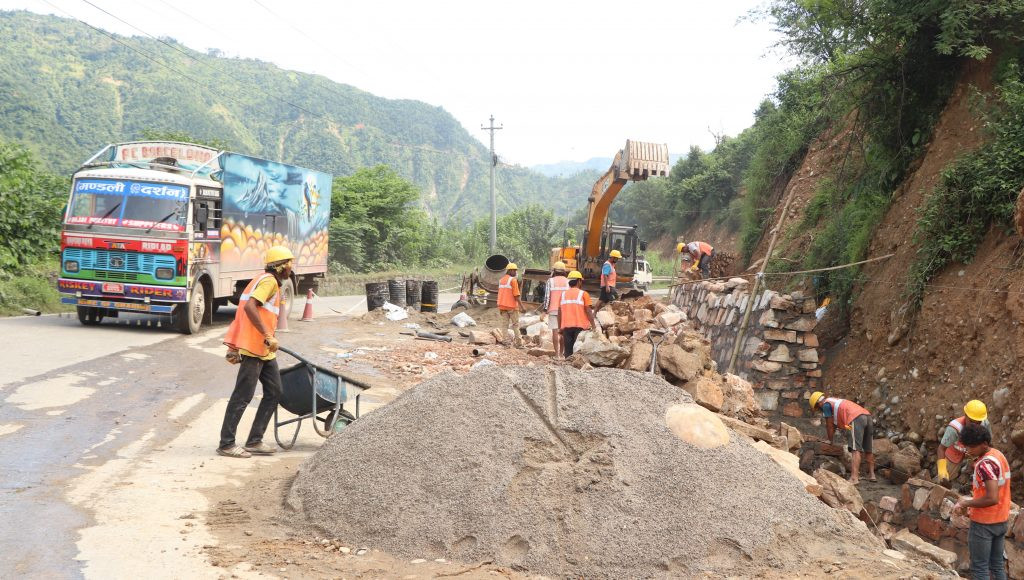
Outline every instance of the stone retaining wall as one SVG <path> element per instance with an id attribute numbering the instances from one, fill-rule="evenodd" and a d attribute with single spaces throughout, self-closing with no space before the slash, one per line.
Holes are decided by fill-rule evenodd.
<path id="1" fill-rule="evenodd" d="M 822 358 L 818 351 L 818 340 L 813 331 L 816 325 L 814 297 L 797 292 L 782 294 L 766 288 L 753 297 L 754 303 L 743 347 L 737 364 L 736 373 L 752 383 L 757 400 L 766 414 L 802 417 L 809 413 L 805 401 L 809 392 L 820 387 Z M 672 302 L 687 313 L 688 317 L 712 344 L 712 356 L 722 373 L 727 369 L 744 311 L 750 296 L 751 281 L 743 278 L 733 278 L 725 282 L 700 282 L 676 286 L 671 293 Z"/>

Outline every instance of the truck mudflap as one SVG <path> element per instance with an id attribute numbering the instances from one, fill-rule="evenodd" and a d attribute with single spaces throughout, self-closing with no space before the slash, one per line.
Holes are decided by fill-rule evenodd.
<path id="1" fill-rule="evenodd" d="M 171 313 L 175 305 L 171 304 L 149 304 L 141 302 L 130 302 L 92 298 L 81 298 L 73 296 L 62 296 L 61 303 L 76 306 L 97 308 L 110 310 L 167 314 Z"/>

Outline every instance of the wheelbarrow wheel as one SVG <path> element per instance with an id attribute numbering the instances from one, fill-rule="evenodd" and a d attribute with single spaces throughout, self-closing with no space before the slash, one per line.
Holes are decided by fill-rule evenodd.
<path id="1" fill-rule="evenodd" d="M 274 434 L 275 440 L 280 447 L 286 450 L 289 450 L 293 448 L 297 439 L 302 422 L 301 420 L 295 422 L 295 429 L 290 441 L 287 443 L 283 442 L 280 436 L 279 430 L 278 413 L 277 409 L 275 409 L 274 416 Z"/>
<path id="2" fill-rule="evenodd" d="M 356 417 L 344 409 L 341 408 L 336 419 L 334 411 L 332 411 L 326 416 L 325 423 L 325 427 L 328 434 L 329 435 L 334 432 L 335 422 L 342 422 L 347 425 L 355 421 Z"/>

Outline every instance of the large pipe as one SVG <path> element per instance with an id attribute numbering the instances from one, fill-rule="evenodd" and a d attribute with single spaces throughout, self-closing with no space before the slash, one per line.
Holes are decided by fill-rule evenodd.
<path id="1" fill-rule="evenodd" d="M 496 293 L 501 279 L 504 275 L 510 260 L 503 255 L 496 254 L 487 258 L 479 276 L 479 285 L 489 292 Z"/>

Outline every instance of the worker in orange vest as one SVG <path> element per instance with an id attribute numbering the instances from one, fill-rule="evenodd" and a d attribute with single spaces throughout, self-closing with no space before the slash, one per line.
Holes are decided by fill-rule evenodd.
<path id="1" fill-rule="evenodd" d="M 596 326 L 594 311 L 591 307 L 591 299 L 588 293 L 581 288 L 583 277 L 580 271 L 571 271 L 567 278 L 570 288 L 561 295 L 559 315 L 559 321 L 562 333 L 564 356 L 568 357 L 572 355 L 577 336 L 583 331 Z"/>
<path id="2" fill-rule="evenodd" d="M 519 323 L 520 313 L 526 312 L 521 300 L 521 293 L 517 279 L 518 266 L 514 263 L 509 263 L 506 268 L 506 274 L 499 280 L 498 301 L 499 312 L 503 320 L 504 332 L 511 328 L 513 335 L 513 343 L 516 348 L 521 347 L 523 343 L 520 332 Z"/>
<path id="3" fill-rule="evenodd" d="M 559 311 L 562 294 L 570 288 L 567 275 L 566 263 L 559 261 L 554 264 L 552 274 L 546 283 L 543 305 L 543 311 L 547 316 L 548 327 L 551 331 L 552 341 L 556 358 L 561 359 L 563 356 L 563 352 L 559 319 Z"/>
<path id="4" fill-rule="evenodd" d="M 1004 542 L 1007 531 L 1011 505 L 1011 470 L 1006 458 L 1000 451 L 991 447 L 991 432 L 979 423 L 972 423 L 964 426 L 960 434 L 960 442 L 966 449 L 967 456 L 976 458 L 972 479 L 972 497 L 959 500 L 954 507 L 954 511 L 961 513 L 967 508 L 971 522 L 968 531 L 968 541 L 971 574 L 974 579 L 996 579 L 1003 580 L 1007 578 L 1004 554 Z"/>
<path id="5" fill-rule="evenodd" d="M 600 280 L 600 293 L 598 303 L 594 310 L 596 312 L 601 310 L 604 306 L 617 298 L 617 292 L 616 287 L 617 279 L 616 262 L 623 257 L 619 250 L 612 250 L 609 254 L 609 258 L 603 265 Z"/>
<path id="6" fill-rule="evenodd" d="M 687 271 L 696 272 L 699 268 L 702 278 L 711 278 L 710 266 L 715 252 L 713 247 L 705 242 L 698 241 L 694 241 L 687 244 L 679 243 L 676 250 L 684 255 L 682 257 L 684 262 L 693 262 Z"/>
<path id="7" fill-rule="evenodd" d="M 283 245 L 269 248 L 265 258 L 265 272 L 251 280 L 240 296 L 234 320 L 229 327 L 223 342 L 228 346 L 227 362 L 240 365 L 235 386 L 226 408 L 217 453 L 227 457 L 247 458 L 254 454 L 268 455 L 275 452 L 275 448 L 264 443 L 262 439 L 276 408 L 281 395 L 281 380 L 276 357 L 278 342 L 275 335 L 281 304 L 280 284 L 289 278 L 294 260 L 292 252 Z M 257 381 L 263 385 L 263 395 L 244 448 L 236 445 L 235 436 L 239 421 L 255 392 Z"/>
<path id="8" fill-rule="evenodd" d="M 960 435 L 965 426 L 969 424 L 980 424 L 989 429 L 986 404 L 979 400 L 971 400 L 964 406 L 964 415 L 949 422 L 938 445 L 937 474 L 940 482 L 949 481 L 956 478 L 959 474 L 961 464 L 966 454 L 966 449 L 960 441 Z"/>
<path id="9" fill-rule="evenodd" d="M 829 442 L 832 442 L 837 427 L 848 431 L 848 449 L 851 453 L 851 472 L 849 481 L 854 484 L 859 484 L 859 471 L 862 453 L 864 454 L 868 467 L 869 480 L 873 482 L 877 481 L 875 473 L 875 460 L 872 448 L 873 434 L 873 419 L 869 411 L 850 400 L 828 397 L 821 392 L 814 392 L 810 397 L 809 402 L 812 410 L 820 410 L 826 421 L 826 434 Z"/>

